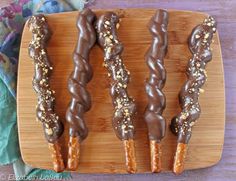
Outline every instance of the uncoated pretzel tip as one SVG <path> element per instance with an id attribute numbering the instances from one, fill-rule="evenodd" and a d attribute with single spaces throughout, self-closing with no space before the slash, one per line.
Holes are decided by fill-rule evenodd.
<path id="1" fill-rule="evenodd" d="M 187 144 L 182 143 L 178 143 L 176 152 L 174 160 L 173 172 L 177 175 L 181 174 L 184 170 L 184 164 L 187 151 Z"/>
<path id="2" fill-rule="evenodd" d="M 161 148 L 161 144 L 159 143 L 155 140 L 150 140 L 150 148 L 151 164 L 151 171 L 154 173 L 160 173 L 162 168 L 161 161 L 162 155 Z"/>
<path id="3" fill-rule="evenodd" d="M 68 147 L 69 145 L 68 152 L 68 158 L 67 165 L 68 169 L 72 171 L 76 171 L 77 170 L 79 166 L 79 162 L 80 148 L 79 138 L 77 135 L 76 137 L 70 136 L 69 141 Z"/>
<path id="4" fill-rule="evenodd" d="M 60 172 L 64 171 L 65 168 L 63 160 L 61 153 L 61 149 L 59 144 L 57 140 L 56 142 L 52 143 L 48 143 L 49 150 L 51 151 L 52 156 L 53 168 L 55 172 Z"/>
<path id="5" fill-rule="evenodd" d="M 135 149 L 134 140 L 130 139 L 128 140 L 124 140 L 123 143 L 124 143 L 125 155 L 126 160 L 127 172 L 132 173 L 136 173 L 137 169 L 136 162 Z"/>

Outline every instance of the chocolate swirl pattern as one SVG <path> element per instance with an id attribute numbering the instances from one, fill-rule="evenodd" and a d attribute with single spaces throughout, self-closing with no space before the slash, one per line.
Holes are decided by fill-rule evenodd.
<path id="1" fill-rule="evenodd" d="M 151 166 L 152 172 L 161 172 L 161 147 L 160 143 L 165 134 L 165 119 L 162 114 L 166 106 L 166 99 L 164 94 L 162 90 L 165 84 L 166 78 L 166 71 L 164 65 L 164 58 L 167 52 L 167 38 L 168 12 L 160 9 L 156 13 L 151 19 L 149 25 L 149 30 L 153 38 L 152 43 L 145 56 L 146 61 L 148 67 L 150 71 L 149 79 L 147 81 L 145 85 L 146 91 L 148 98 L 148 104 L 145 110 L 144 119 L 146 122 L 148 127 L 148 131 L 150 143 L 151 157 Z"/>
<path id="2" fill-rule="evenodd" d="M 49 149 L 51 150 L 53 161 L 54 169 L 56 172 L 60 172 L 64 170 L 64 164 L 62 159 L 61 150 L 58 141 L 59 137 L 63 134 L 63 126 L 54 110 L 54 102 L 55 98 L 53 89 L 52 91 L 49 84 L 49 75 L 52 69 L 53 69 L 49 62 L 49 58 L 47 54 L 46 45 L 49 39 L 50 39 L 51 33 L 45 17 L 42 15 L 38 15 L 36 16 L 32 16 L 28 21 L 28 25 L 29 29 L 32 33 L 32 39 L 30 43 L 28 48 L 29 52 L 29 56 L 33 59 L 34 62 L 35 74 L 33 78 L 33 87 L 38 97 L 36 112 L 37 118 L 42 122 L 46 139 L 49 143 Z"/>
<path id="3" fill-rule="evenodd" d="M 134 141 L 133 143 L 134 135 L 134 128 L 133 124 L 134 116 L 136 112 L 136 107 L 134 101 L 128 94 L 127 90 L 127 86 L 129 82 L 129 72 L 126 68 L 123 62 L 121 55 L 123 50 L 123 46 L 119 40 L 117 36 L 117 30 L 119 27 L 119 17 L 115 13 L 111 12 L 107 12 L 98 19 L 96 25 L 97 30 L 98 42 L 100 46 L 104 51 L 104 65 L 108 71 L 108 76 L 111 77 L 111 89 L 110 94 L 112 98 L 113 105 L 115 109 L 112 122 L 114 130 L 118 138 L 124 142 L 126 157 L 126 161 L 128 172 L 132 173 L 136 171 L 136 164 L 134 150 Z"/>
<path id="4" fill-rule="evenodd" d="M 69 141 L 68 164 L 68 168 L 71 170 L 77 170 L 79 162 L 79 143 L 87 137 L 88 131 L 84 121 L 84 113 L 88 111 L 91 107 L 91 100 L 89 92 L 86 89 L 86 85 L 92 78 L 93 73 L 91 67 L 89 63 L 89 53 L 91 49 L 94 45 L 96 40 L 96 35 L 95 30 L 93 26 L 93 22 L 95 18 L 95 14 L 89 9 L 84 9 L 86 10 L 81 11 L 78 17 L 77 23 L 78 33 L 78 38 L 77 45 L 75 49 L 73 58 L 74 62 L 74 69 L 69 78 L 68 83 L 68 88 L 72 98 L 66 113 L 66 119 L 69 124 L 69 134 L 70 136 Z"/>
<path id="5" fill-rule="evenodd" d="M 203 91 L 202 87 L 205 83 L 207 79 L 206 69 L 206 64 L 211 61 L 212 57 L 212 53 L 210 49 L 210 45 L 212 41 L 213 36 L 216 31 L 216 21 L 211 17 L 207 17 L 203 23 L 194 28 L 190 36 L 189 41 L 189 48 L 192 54 L 192 57 L 189 61 L 187 68 L 187 75 L 188 79 L 183 86 L 180 92 L 179 96 L 179 100 L 182 111 L 177 116 L 172 119 L 171 125 L 171 129 L 173 133 L 178 135 L 178 142 L 177 149 L 175 157 L 174 166 L 174 172 L 177 174 L 181 173 L 184 169 L 184 159 L 186 155 L 187 145 L 190 139 L 192 132 L 192 128 L 195 123 L 200 116 L 201 111 L 198 99 L 199 99 L 199 94 Z"/>

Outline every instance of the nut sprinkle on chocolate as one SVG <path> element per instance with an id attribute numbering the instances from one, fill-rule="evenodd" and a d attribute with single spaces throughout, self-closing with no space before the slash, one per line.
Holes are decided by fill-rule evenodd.
<path id="1" fill-rule="evenodd" d="M 106 67 L 108 71 L 108 77 L 111 77 L 111 88 L 110 95 L 111 95 L 114 108 L 114 113 L 112 122 L 114 130 L 118 138 L 124 142 L 126 156 L 126 160 L 127 168 L 128 172 L 132 173 L 136 172 L 136 165 L 134 149 L 134 128 L 133 124 L 134 116 L 136 112 L 136 107 L 134 101 L 128 94 L 127 88 L 129 81 L 129 77 L 130 73 L 126 68 L 123 62 L 121 55 L 123 50 L 123 46 L 119 40 L 117 34 L 117 30 L 119 27 L 119 17 L 114 12 L 108 12 L 98 18 L 96 25 L 97 30 L 98 42 L 100 46 L 104 51 L 104 67 Z"/>
<path id="2" fill-rule="evenodd" d="M 31 17 L 28 21 L 28 25 L 29 29 L 32 33 L 32 39 L 28 47 L 29 55 L 34 61 L 34 67 L 35 73 L 33 79 L 33 87 L 36 93 L 37 93 L 38 99 L 37 103 L 36 110 L 37 119 L 41 121 L 43 125 L 45 136 L 49 144 L 49 149 L 51 150 L 53 161 L 54 169 L 56 172 L 60 172 L 64 170 L 64 164 L 62 159 L 61 150 L 58 140 L 61 135 L 62 135 L 63 131 L 63 126 L 54 110 L 54 105 L 55 101 L 54 92 L 50 87 L 49 82 L 49 77 L 50 73 L 53 68 L 50 63 L 46 47 L 47 43 L 51 36 L 51 33 L 45 17 L 42 15 L 37 15 Z"/>
<path id="3" fill-rule="evenodd" d="M 204 92 L 202 88 L 205 83 L 207 79 L 207 74 L 205 69 L 208 62 L 212 61 L 212 53 L 210 47 L 214 33 L 216 32 L 216 22 L 212 16 L 206 18 L 203 23 L 195 27 L 192 32 L 189 39 L 189 48 L 192 54 L 192 58 L 188 61 L 187 71 L 186 69 L 188 80 L 184 84 L 179 94 L 179 100 L 182 111 L 178 115 L 172 119 L 171 124 L 171 129 L 174 134 L 178 135 L 178 143 L 175 158 L 173 171 L 177 174 L 180 174 L 184 169 L 184 160 L 187 148 L 192 132 L 192 128 L 195 123 L 200 116 L 201 112 L 199 101 L 199 95 Z"/>

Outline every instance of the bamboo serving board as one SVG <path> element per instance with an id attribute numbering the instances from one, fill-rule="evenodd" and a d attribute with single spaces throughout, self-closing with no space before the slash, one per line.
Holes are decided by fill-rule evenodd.
<path id="1" fill-rule="evenodd" d="M 89 130 L 89 134 L 86 140 L 82 143 L 81 150 L 80 164 L 78 172 L 83 173 L 126 173 L 125 158 L 122 142 L 117 139 L 112 129 L 111 122 L 113 110 L 109 93 L 109 82 L 107 78 L 107 70 L 102 66 L 103 60 L 103 53 L 96 44 L 91 53 L 90 62 L 94 71 L 94 76 L 92 80 L 88 85 L 88 89 L 91 94 L 92 100 L 92 109 L 86 114 L 85 119 Z M 200 104 L 202 108 L 202 113 L 200 118 L 194 128 L 186 160 L 186 169 L 194 169 L 208 167 L 215 164 L 220 160 L 222 152 L 224 136 L 225 114 L 225 97 L 222 58 L 221 54 L 219 38 L 217 33 L 212 44 L 213 52 L 213 60 L 207 65 L 208 80 L 204 87 L 205 93 L 200 95 Z M 150 172 L 149 146 L 147 136 L 147 128 L 142 116 L 147 102 L 144 90 L 144 82 L 149 73 L 144 60 L 144 55 L 150 45 L 151 40 L 151 36 L 147 28 L 147 24 L 155 12 L 155 9 L 120 9 L 115 11 L 120 15 L 122 20 L 118 32 L 120 39 L 123 43 L 125 48 L 123 54 L 124 62 L 131 73 L 131 81 L 129 85 L 129 92 L 136 100 L 138 111 L 137 119 L 135 120 L 136 134 L 136 150 L 138 173 L 143 173 Z M 32 78 L 34 73 L 33 62 L 28 55 L 28 45 L 31 39 L 31 34 L 26 25 L 23 32 L 20 54 L 17 97 L 18 126 L 21 152 L 24 161 L 31 166 L 46 169 L 52 169 L 51 157 L 44 136 L 41 123 L 36 121 L 35 109 L 36 101 L 36 95 L 32 88 Z M 75 25 L 78 12 L 71 12 L 59 14 L 48 15 L 47 19 L 53 34 L 48 46 L 48 50 L 51 61 L 54 67 L 51 79 L 51 86 L 56 92 L 56 104 L 55 108 L 65 126 L 65 131 L 60 141 L 63 147 L 63 156 L 66 161 L 67 154 L 68 128 L 65 121 L 65 111 L 70 100 L 70 96 L 67 90 L 67 79 L 73 68 L 72 55 L 77 39 L 77 29 Z M 182 85 L 186 79 L 185 70 L 188 61 L 191 56 L 188 46 L 188 37 L 195 26 L 201 23 L 207 15 L 202 13 L 170 10 L 169 14 L 168 37 L 168 53 L 165 59 L 165 64 L 167 71 L 167 80 L 164 92 L 166 93 L 167 105 L 164 115 L 166 118 L 168 126 L 172 117 L 177 114 L 180 110 L 178 102 L 178 93 Z M 174 155 L 176 148 L 176 138 L 170 131 L 169 127 L 167 127 L 166 135 L 163 141 L 163 158 L 162 163 L 163 167 L 163 171 L 170 171 L 172 167 Z M 99 15 L 105 12 L 105 10 L 97 10 L 95 14 Z"/>

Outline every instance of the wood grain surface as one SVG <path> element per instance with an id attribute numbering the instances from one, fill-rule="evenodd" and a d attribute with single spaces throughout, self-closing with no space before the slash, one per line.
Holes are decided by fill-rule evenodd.
<path id="1" fill-rule="evenodd" d="M 82 144 L 80 167 L 78 171 L 81 173 L 126 173 L 124 162 L 124 154 L 122 144 L 115 136 L 111 126 L 112 109 L 106 70 L 102 67 L 103 57 L 102 51 L 96 46 L 91 53 L 90 59 L 94 72 L 93 80 L 88 84 L 88 89 L 91 93 L 93 104 L 91 111 L 86 114 L 85 118 L 90 132 L 88 137 Z M 213 51 L 213 60 L 207 68 L 208 76 L 208 80 L 204 88 L 206 92 L 200 96 L 200 102 L 202 109 L 202 113 L 201 117 L 193 130 L 193 135 L 189 147 L 186 163 L 186 169 L 192 169 L 208 167 L 214 165 L 220 160 L 222 151 L 224 136 L 225 112 L 225 105 L 223 71 L 219 39 L 217 34 L 212 45 Z M 136 144 L 138 172 L 143 173 L 150 172 L 149 159 L 149 150 L 146 126 L 142 118 L 143 111 L 147 102 L 143 87 L 144 81 L 148 74 L 148 70 L 144 61 L 144 55 L 151 41 L 151 37 L 146 27 L 148 22 L 156 10 L 140 9 L 125 10 L 115 10 L 122 17 L 121 26 L 118 32 L 121 40 L 125 48 L 123 55 L 124 61 L 131 73 L 131 82 L 129 86 L 130 93 L 136 99 L 138 110 L 138 115 L 135 123 L 136 129 Z M 41 124 L 36 121 L 35 114 L 36 96 L 32 88 L 33 65 L 31 60 L 28 56 L 28 45 L 31 38 L 31 34 L 26 26 L 23 33 L 19 60 L 17 100 L 18 116 L 18 125 L 21 151 L 23 159 L 26 163 L 35 167 L 51 169 L 52 168 L 50 155 L 43 134 Z M 178 99 L 178 93 L 182 84 L 186 80 L 185 73 L 186 64 L 191 56 L 187 44 L 188 37 L 194 27 L 203 21 L 206 14 L 183 11 L 171 11 L 169 20 L 168 33 L 169 38 L 168 47 L 168 53 L 165 59 L 165 63 L 168 75 L 166 86 L 164 90 L 167 98 L 167 107 L 164 115 L 169 123 L 172 117 L 179 112 Z M 63 122 L 65 113 L 70 98 L 67 88 L 67 79 L 73 68 L 72 59 L 72 54 L 77 38 L 77 30 L 75 26 L 77 12 L 49 15 L 47 19 L 53 32 L 53 35 L 49 43 L 48 52 L 54 67 L 51 79 L 52 88 L 56 91 L 56 110 Z M 167 128 L 167 134 L 163 141 L 163 167 L 164 171 L 168 171 L 172 169 L 173 157 L 176 147 L 176 138 Z M 60 141 L 63 146 L 64 159 L 66 155 L 67 130 Z M 105 11 L 97 11 L 98 16 Z"/>

